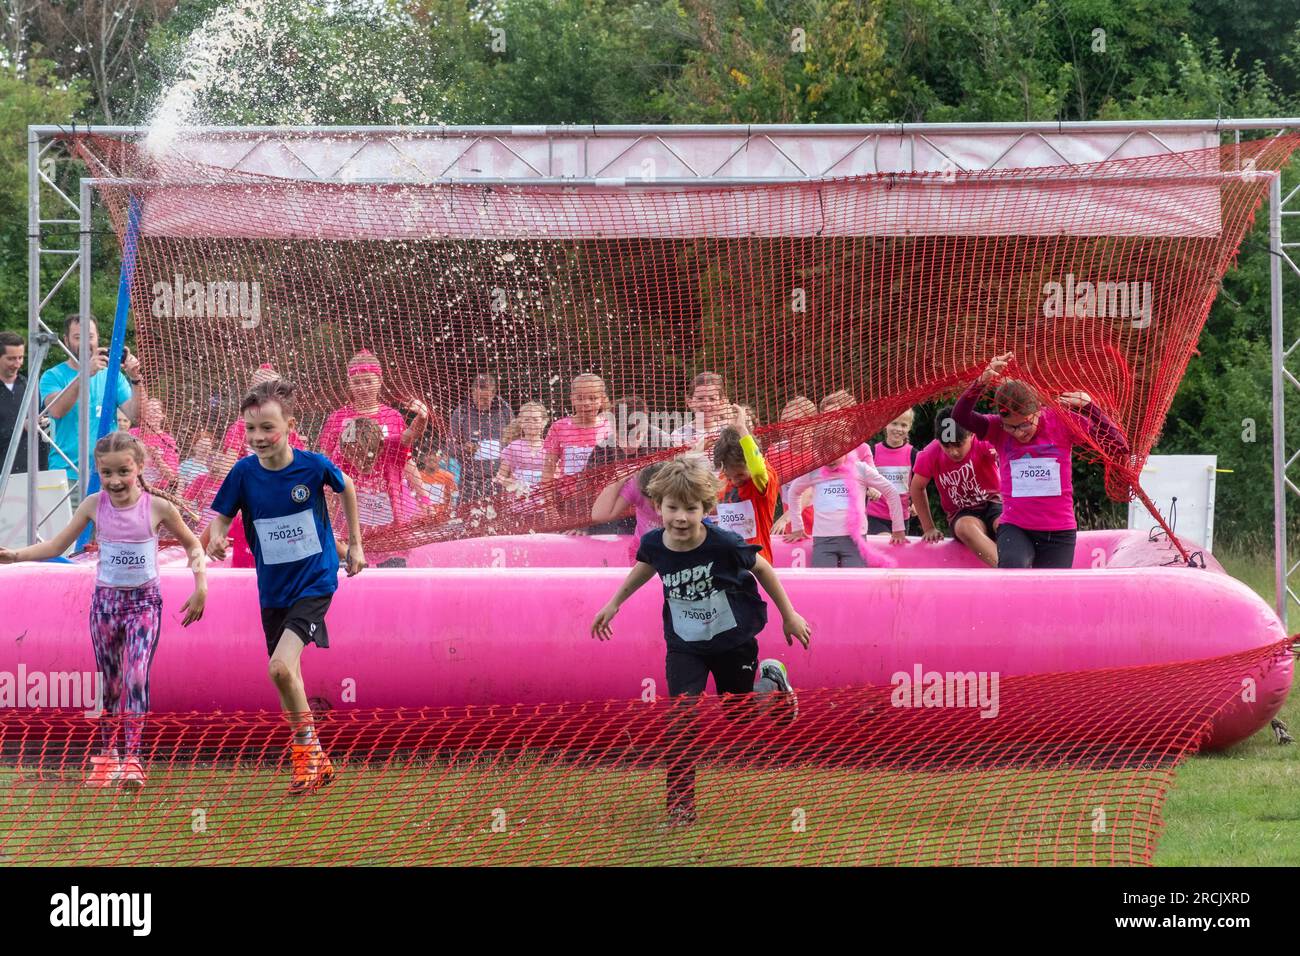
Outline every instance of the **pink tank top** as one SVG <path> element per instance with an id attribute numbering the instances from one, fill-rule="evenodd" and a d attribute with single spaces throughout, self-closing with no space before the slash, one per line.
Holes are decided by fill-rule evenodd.
<path id="1" fill-rule="evenodd" d="M 104 586 L 122 588 L 133 588 L 157 582 L 157 556 L 158 538 L 151 519 L 152 495 L 143 491 L 136 504 L 120 510 L 112 505 L 106 492 L 101 491 L 96 514 L 96 536 L 99 552 L 97 583 Z"/>
<path id="2" fill-rule="evenodd" d="M 892 484 L 899 493 L 906 522 L 910 501 L 909 487 L 910 485 L 913 447 L 909 442 L 898 448 L 892 448 L 882 441 L 874 445 L 874 460 L 876 469 Z M 887 519 L 891 517 L 887 504 L 881 499 L 869 501 L 867 511 L 868 515 Z"/>

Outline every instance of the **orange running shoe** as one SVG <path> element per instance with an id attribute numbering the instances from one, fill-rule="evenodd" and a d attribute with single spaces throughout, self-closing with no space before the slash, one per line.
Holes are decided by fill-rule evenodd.
<path id="1" fill-rule="evenodd" d="M 309 744 L 293 744 L 291 753 L 293 778 L 290 787 L 291 794 L 304 794 L 332 782 L 335 772 L 331 762 L 317 742 Z"/>
<path id="2" fill-rule="evenodd" d="M 84 782 L 87 786 L 101 788 L 108 786 L 119 779 L 121 775 L 122 766 L 116 756 L 100 755 L 91 757 L 92 770 Z"/>

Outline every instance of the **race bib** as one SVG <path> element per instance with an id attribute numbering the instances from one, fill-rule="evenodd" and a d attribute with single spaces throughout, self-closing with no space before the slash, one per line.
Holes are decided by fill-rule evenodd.
<path id="1" fill-rule="evenodd" d="M 98 579 L 100 583 L 114 587 L 138 587 L 157 579 L 156 555 L 157 545 L 156 539 L 142 542 L 115 542 L 105 541 L 100 543 L 100 550 Z"/>
<path id="2" fill-rule="evenodd" d="M 842 479 L 833 480 L 819 483 L 814 493 L 814 504 L 815 512 L 827 513 L 848 510 L 848 487 Z"/>
<path id="3" fill-rule="evenodd" d="M 878 466 L 877 470 L 895 489 L 900 495 L 908 493 L 911 474 L 910 466 Z"/>
<path id="4" fill-rule="evenodd" d="M 312 510 L 305 510 L 298 513 L 281 517 L 256 519 L 253 523 L 260 546 L 263 562 L 268 565 L 294 562 L 314 556 L 322 551 Z"/>
<path id="5" fill-rule="evenodd" d="M 569 446 L 564 448 L 564 475 L 574 474 L 584 470 L 591 455 L 594 450 L 594 446 Z"/>
<path id="6" fill-rule="evenodd" d="M 500 459 L 501 455 L 501 446 L 499 440 L 486 440 L 478 443 L 474 458 L 480 461 L 495 461 Z"/>
<path id="7" fill-rule="evenodd" d="M 540 470 L 532 469 L 516 470 L 512 475 L 518 483 L 530 490 L 536 487 L 540 482 L 542 474 Z"/>
<path id="8" fill-rule="evenodd" d="M 440 505 L 444 503 L 445 499 L 445 484 L 425 482 L 424 487 L 428 494 L 433 505 Z"/>
<path id="9" fill-rule="evenodd" d="M 718 503 L 717 508 L 717 523 L 721 529 L 734 532 L 747 540 L 757 537 L 757 528 L 753 502 L 748 500 L 731 503 Z"/>
<path id="10" fill-rule="evenodd" d="M 1011 461 L 1010 466 L 1012 481 L 1012 496 L 1018 498 L 1059 496 L 1061 492 L 1060 463 L 1056 458 L 1036 458 L 1026 457 Z"/>
<path id="11" fill-rule="evenodd" d="M 390 497 L 386 491 L 365 491 L 358 489 L 357 494 L 358 503 L 362 524 L 369 527 L 374 527 L 393 523 L 394 517 Z"/>
<path id="12" fill-rule="evenodd" d="M 671 597 L 667 599 L 671 614 L 674 632 L 684 642 L 706 641 L 737 626 L 727 593 L 715 590 L 710 596 L 697 600 L 685 600 Z"/>

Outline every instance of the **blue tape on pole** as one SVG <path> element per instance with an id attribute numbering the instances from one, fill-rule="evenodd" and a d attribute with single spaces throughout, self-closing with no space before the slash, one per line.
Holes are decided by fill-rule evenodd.
<path id="1" fill-rule="evenodd" d="M 135 268 L 141 207 L 139 198 L 133 194 L 129 199 L 127 227 L 125 231 L 123 255 L 119 278 L 119 285 L 106 374 L 104 399 L 98 425 L 91 437 L 93 443 L 114 429 L 118 410 L 118 382 L 125 343 L 126 328 L 129 320 L 131 277 Z M 88 457 L 88 464 L 91 470 L 87 482 L 87 495 L 99 491 L 100 484 L 92 453 Z M 76 551 L 83 550 L 90 539 L 91 528 L 87 527 L 78 538 Z"/>

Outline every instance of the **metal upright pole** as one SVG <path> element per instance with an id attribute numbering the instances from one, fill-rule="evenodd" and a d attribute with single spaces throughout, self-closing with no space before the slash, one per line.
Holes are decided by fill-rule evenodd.
<path id="1" fill-rule="evenodd" d="M 39 160 L 39 136 L 35 129 L 29 127 L 28 136 L 28 243 L 29 265 L 28 304 L 28 344 L 33 343 L 39 330 L 40 280 L 41 261 L 40 250 L 40 214 L 38 164 Z M 40 436 L 39 429 L 40 404 L 38 383 L 38 399 L 30 405 L 27 416 L 28 449 L 27 486 L 27 546 L 35 545 L 37 538 L 37 521 L 36 508 Z M 39 379 L 42 370 L 29 362 L 29 378 Z"/>
<path id="2" fill-rule="evenodd" d="M 1281 171 L 1272 174 L 1269 193 L 1270 298 L 1271 306 L 1273 473 L 1274 504 L 1276 611 L 1285 628 L 1287 622 L 1288 598 L 1287 577 L 1288 561 L 1286 537 L 1286 472 L 1284 350 L 1284 339 L 1282 297 L 1282 223 Z"/>
<path id="3" fill-rule="evenodd" d="M 78 462 L 78 482 L 81 500 L 87 495 L 90 457 L 90 381 L 89 328 L 91 320 L 91 186 L 83 179 L 80 184 L 79 203 L 80 224 L 79 245 L 80 268 L 79 273 L 79 315 L 80 319 L 79 364 L 79 384 L 80 392 L 78 422 L 79 439 Z"/>

